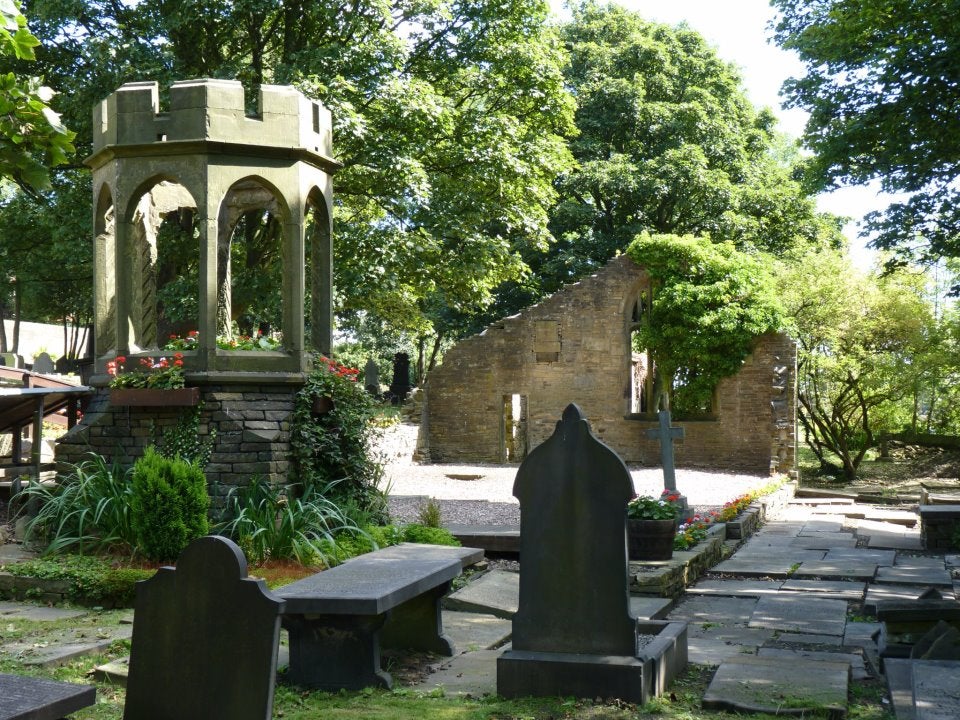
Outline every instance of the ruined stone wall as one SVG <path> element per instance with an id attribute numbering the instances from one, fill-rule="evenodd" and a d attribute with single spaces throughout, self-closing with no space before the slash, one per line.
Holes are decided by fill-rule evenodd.
<path id="1" fill-rule="evenodd" d="M 255 475 L 275 484 L 289 483 L 291 424 L 296 396 L 301 385 L 284 383 L 272 384 L 265 379 L 261 384 L 213 384 L 201 386 L 199 437 L 207 438 L 215 431 L 213 450 L 205 472 L 215 508 L 232 486 L 248 484 Z M 147 446 L 161 440 L 164 430 L 174 427 L 185 413 L 193 412 L 193 408 L 169 408 L 114 406 L 110 404 L 108 389 L 100 389 L 89 405 L 82 422 L 58 441 L 56 455 L 59 470 L 64 471 L 66 463 L 79 463 L 87 452 L 95 452 L 109 458 L 119 458 L 124 465 L 132 465 L 143 453 Z"/>
<path id="2" fill-rule="evenodd" d="M 630 346 L 631 312 L 638 293 L 649 287 L 645 271 L 624 255 L 612 261 L 599 272 L 559 291 L 539 304 L 487 328 L 482 334 L 466 339 L 446 354 L 443 364 L 429 373 L 418 450 L 421 457 L 434 462 L 502 462 L 504 458 L 504 399 L 515 393 L 526 397 L 527 412 L 527 447 L 532 449 L 549 437 L 566 404 L 577 403 L 598 438 L 613 448 L 626 462 L 659 465 L 659 443 L 646 437 L 646 429 L 657 426 L 654 418 L 630 414 L 632 359 Z M 794 466 L 796 349 L 794 343 L 784 335 L 760 336 L 740 373 L 719 383 L 712 420 L 675 421 L 685 428 L 686 439 L 675 446 L 677 466 L 769 473 L 790 471 Z"/>

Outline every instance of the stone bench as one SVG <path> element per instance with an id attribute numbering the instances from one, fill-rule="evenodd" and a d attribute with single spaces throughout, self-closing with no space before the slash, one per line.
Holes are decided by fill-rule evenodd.
<path id="1" fill-rule="evenodd" d="M 75 684 L 7 674 L 0 674 L 0 720 L 58 720 L 95 703 L 95 690 L 93 686 Z"/>
<path id="2" fill-rule="evenodd" d="M 405 543 L 356 557 L 343 564 L 280 588 L 275 593 L 286 602 L 281 625 L 289 632 L 290 662 L 286 680 L 302 687 L 328 690 L 361 688 L 371 686 L 392 687 L 392 677 L 380 667 L 380 647 L 413 649 L 453 655 L 453 644 L 443 635 L 440 601 L 463 568 L 482 559 L 483 550 Z"/>

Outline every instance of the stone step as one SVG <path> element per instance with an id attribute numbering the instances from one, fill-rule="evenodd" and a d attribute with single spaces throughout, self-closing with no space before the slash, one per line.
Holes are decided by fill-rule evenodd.
<path id="1" fill-rule="evenodd" d="M 520 548 L 520 527 L 516 525 L 474 525 L 452 524 L 445 527 L 465 546 L 481 548 L 488 554 L 519 554 Z"/>

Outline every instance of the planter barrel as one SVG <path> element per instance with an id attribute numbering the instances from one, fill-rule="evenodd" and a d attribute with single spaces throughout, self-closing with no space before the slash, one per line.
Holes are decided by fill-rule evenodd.
<path id="1" fill-rule="evenodd" d="M 668 560 L 672 558 L 674 538 L 676 534 L 677 525 L 675 519 L 657 520 L 645 520 L 627 519 L 628 556 L 630 560 Z"/>
<path id="2" fill-rule="evenodd" d="M 115 406 L 168 407 L 196 406 L 200 399 L 200 387 L 194 387 L 159 389 L 155 388 L 116 388 L 110 390 L 110 403 Z"/>

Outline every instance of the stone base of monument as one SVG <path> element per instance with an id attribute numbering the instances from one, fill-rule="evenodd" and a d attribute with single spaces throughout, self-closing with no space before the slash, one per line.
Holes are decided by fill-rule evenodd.
<path id="1" fill-rule="evenodd" d="M 686 622 L 638 621 L 640 646 L 636 657 L 512 650 L 505 651 L 497 660 L 497 693 L 505 698 L 525 697 L 569 696 L 583 698 L 617 698 L 631 703 L 644 704 L 652 697 L 660 696 L 687 664 L 687 629 Z"/>

